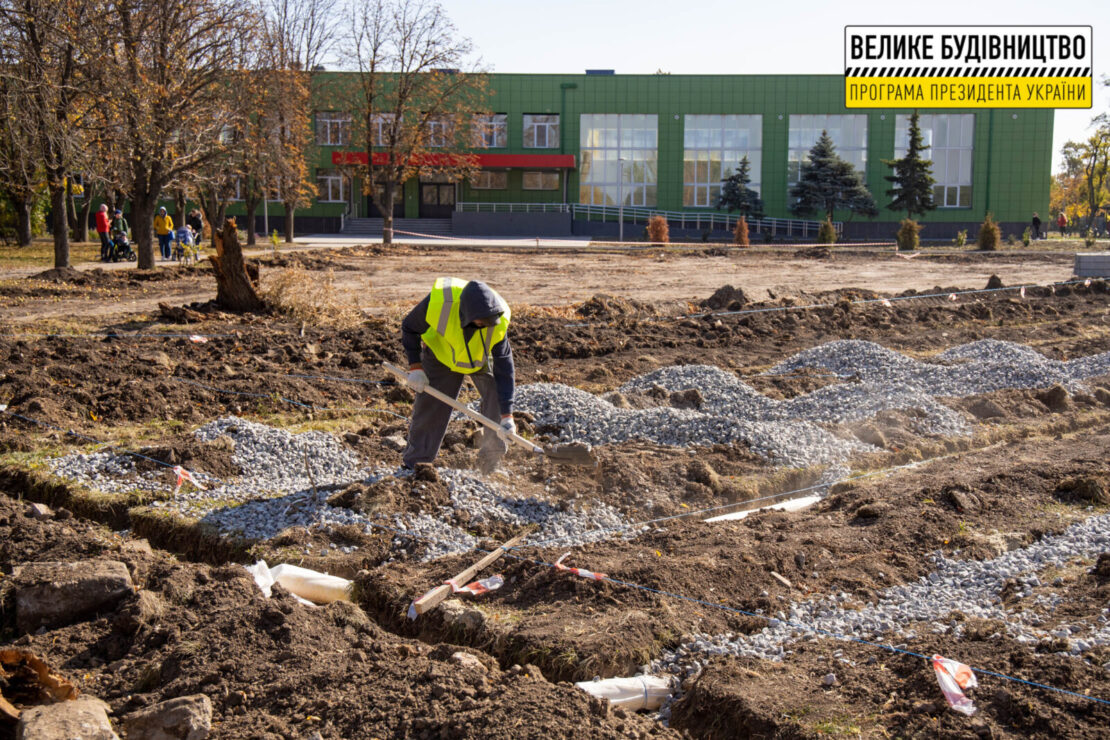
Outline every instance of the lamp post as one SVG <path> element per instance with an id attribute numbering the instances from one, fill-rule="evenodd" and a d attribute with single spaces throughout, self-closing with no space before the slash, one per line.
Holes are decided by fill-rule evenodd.
<path id="1" fill-rule="evenodd" d="M 625 158 L 619 156 L 618 160 L 619 166 L 618 203 L 619 242 L 623 242 L 623 177 Z"/>

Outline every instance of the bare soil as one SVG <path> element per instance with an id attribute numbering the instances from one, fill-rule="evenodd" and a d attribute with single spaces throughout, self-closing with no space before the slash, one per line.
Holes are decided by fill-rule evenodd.
<path id="1" fill-rule="evenodd" d="M 438 250 L 410 248 L 280 254 L 263 272 L 294 265 L 359 292 L 359 305 L 376 313 L 355 329 L 338 330 L 267 316 L 231 316 L 206 305 L 215 288 L 206 270 L 108 271 L 0 281 L 0 315 L 11 330 L 0 337 L 0 403 L 53 429 L 0 414 L 0 570 L 26 562 L 104 556 L 121 559 L 164 608 L 152 614 L 131 603 L 93 620 L 31 636 L 16 632 L 9 599 L 0 612 L 0 638 L 40 654 L 82 689 L 109 702 L 116 717 L 169 697 L 203 692 L 214 700 L 217 737 L 590 737 L 683 736 L 1103 737 L 1110 718 L 1106 705 L 983 676 L 973 696 L 981 711 L 970 720 L 947 709 L 927 663 L 872 647 L 829 640 L 803 643 L 782 663 L 722 658 L 685 683 L 668 728 L 642 715 L 609 710 L 566 682 L 601 676 L 629 675 L 692 632 L 752 632 L 792 600 L 844 591 L 861 607 L 884 589 L 928 574 L 928 553 L 985 560 L 1109 508 L 1096 492 L 1110 486 L 1110 377 L 1061 405 L 1037 390 L 1015 390 L 947 401 L 975 424 L 972 436 L 948 439 L 917 435 L 899 412 L 835 430 L 871 441 L 880 451 L 851 460 L 857 472 L 931 459 L 919 467 L 840 484 L 819 505 L 796 513 L 760 512 L 740 521 L 706 524 L 696 516 L 657 522 L 643 535 L 573 549 L 571 563 L 653 591 L 581 579 L 544 567 L 563 551 L 533 548 L 499 565 L 507 584 L 500 590 L 411 622 L 402 616 L 411 599 L 478 559 L 474 553 L 421 564 L 417 542 L 407 558 L 385 565 L 393 536 L 341 529 L 328 533 L 290 530 L 265 543 L 214 543 L 196 524 L 154 519 L 139 508 L 149 497 L 112 498 L 70 489 L 32 469 L 41 456 L 87 445 L 70 431 L 223 477 L 238 472 L 226 449 L 193 441 L 191 428 L 230 412 L 285 426 L 320 426 L 337 432 L 368 464 L 397 465 L 386 437 L 403 431 L 412 393 L 391 383 L 341 383 L 324 377 L 387 380 L 379 362 L 400 360 L 398 316 L 441 273 L 488 279 L 514 306 L 513 341 L 520 383 L 547 380 L 604 393 L 655 367 L 696 361 L 734 370 L 767 395 L 786 399 L 832 382 L 816 373 L 771 378 L 758 373 L 802 349 L 840 338 L 867 339 L 920 358 L 987 336 L 1027 344 L 1058 360 L 1110 350 L 1110 290 L 1104 282 L 945 298 L 953 289 L 983 288 L 992 274 L 1009 284 L 1066 280 L 1071 257 L 993 255 L 922 257 L 834 252 L 829 260 L 777 253 L 616 254 Z M 801 488 L 816 482 L 821 470 L 778 470 L 740 444 L 688 451 L 634 442 L 600 447 L 597 470 L 559 468 L 514 452 L 506 461 L 513 488 L 581 505 L 604 501 L 635 521 L 674 516 Z M 1016 643 L 985 623 L 958 640 L 921 630 L 907 650 L 942 654 L 991 670 L 1110 700 L 1109 650 L 1068 657 Z M 356 605 L 302 608 L 286 595 L 265 601 L 237 562 L 286 559 L 356 580 Z M 336 492 L 334 503 L 380 512 L 430 511 L 447 500 L 443 485 L 398 480 Z M 1094 624 L 1110 597 L 1110 569 L 1079 562 L 1058 577 L 1067 608 L 1044 619 Z M 439 467 L 473 464 L 472 427 L 453 421 Z M 25 515 L 21 497 L 67 507 L 74 514 L 40 522 Z M 201 319 L 172 325 L 156 314 L 158 302 L 189 306 Z M 182 335 L 153 338 L 81 336 L 105 330 Z M 940 296 L 860 306 L 850 300 L 917 294 Z M 506 525 L 474 529 L 491 543 L 516 534 Z M 645 395 L 628 399 L 634 406 L 697 402 Z M 453 656 L 461 651 L 477 657 L 481 668 Z M 711 308 L 725 314 L 675 318 Z"/>

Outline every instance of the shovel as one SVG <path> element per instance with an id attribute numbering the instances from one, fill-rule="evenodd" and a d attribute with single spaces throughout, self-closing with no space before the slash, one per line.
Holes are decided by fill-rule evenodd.
<path id="1" fill-rule="evenodd" d="M 508 433 L 497 423 L 429 385 L 424 392 L 502 436 L 507 437 L 517 444 L 536 454 L 543 455 L 555 462 L 570 465 L 590 467 L 596 467 L 598 463 L 594 456 L 590 445 L 583 443 L 575 443 L 543 447 L 535 444 L 516 433 Z M 405 382 L 409 373 L 390 363 L 384 362 L 382 367 Z"/>

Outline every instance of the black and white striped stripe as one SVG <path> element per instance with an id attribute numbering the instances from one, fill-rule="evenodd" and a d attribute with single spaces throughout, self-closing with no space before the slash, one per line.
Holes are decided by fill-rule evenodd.
<path id="1" fill-rule="evenodd" d="M 1058 67 L 1054 68 L 1022 67 L 977 67 L 947 68 L 925 67 L 858 67 L 845 69 L 845 77 L 1039 77 L 1070 78 L 1091 76 L 1091 67 Z"/>

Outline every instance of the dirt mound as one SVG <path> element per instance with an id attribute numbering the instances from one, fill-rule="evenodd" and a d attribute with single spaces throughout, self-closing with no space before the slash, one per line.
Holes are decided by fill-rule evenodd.
<path id="1" fill-rule="evenodd" d="M 725 285 L 718 289 L 707 299 L 701 301 L 700 305 L 713 310 L 720 310 L 724 309 L 735 310 L 748 304 L 750 301 L 743 289 L 735 287 L 731 285 Z"/>
<path id="2" fill-rule="evenodd" d="M 71 267 L 64 267 L 60 268 L 53 268 L 31 276 L 29 279 L 57 283 L 70 283 L 82 285 L 88 282 L 86 274 Z"/>
<path id="3" fill-rule="evenodd" d="M 259 259 L 262 265 L 269 267 L 278 268 L 290 268 L 294 267 L 309 270 L 357 271 L 361 268 L 336 260 L 332 254 L 308 253 L 299 253 L 279 254 Z"/>
<path id="4" fill-rule="evenodd" d="M 652 315 L 656 313 L 651 305 L 643 302 L 604 294 L 596 294 L 576 308 L 576 313 L 582 317 L 607 319 L 637 315 Z"/>
<path id="5" fill-rule="evenodd" d="M 178 435 L 157 446 L 141 448 L 138 452 L 151 460 L 136 458 L 136 470 L 142 471 L 162 468 L 153 459 L 172 466 L 180 465 L 191 471 L 207 472 L 223 480 L 240 475 L 242 471 L 238 464 L 233 461 L 235 443 L 229 436 L 222 436 L 210 442 L 201 442 L 191 435 Z"/>

